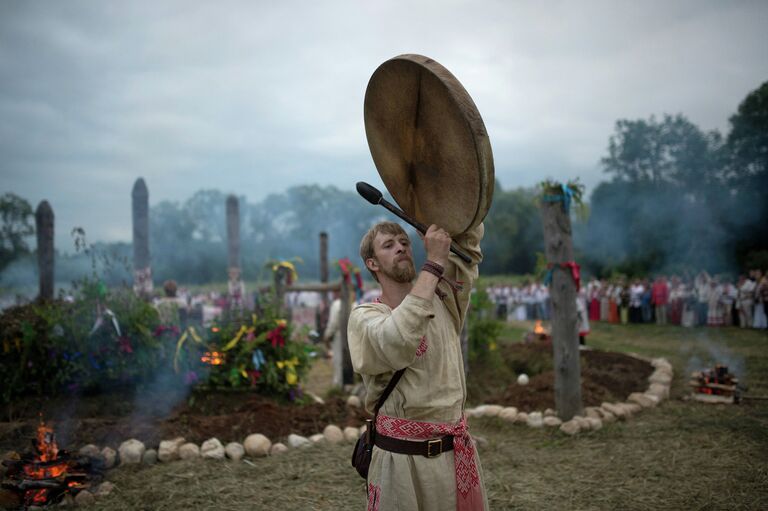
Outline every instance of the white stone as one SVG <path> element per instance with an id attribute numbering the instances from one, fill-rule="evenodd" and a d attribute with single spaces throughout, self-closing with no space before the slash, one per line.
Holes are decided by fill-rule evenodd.
<path id="1" fill-rule="evenodd" d="M 477 417 L 481 417 L 485 416 L 486 409 L 487 409 L 489 405 L 479 405 L 472 410 L 472 416 Z"/>
<path id="2" fill-rule="evenodd" d="M 603 423 L 609 423 L 614 422 L 618 419 L 617 418 L 614 414 L 604 410 L 602 411 L 603 415 L 602 419 Z"/>
<path id="3" fill-rule="evenodd" d="M 358 429 L 353 427 L 345 427 L 343 431 L 344 439 L 347 442 L 356 443 L 360 435 Z"/>
<path id="4" fill-rule="evenodd" d="M 547 416 L 543 418 L 543 424 L 548 427 L 558 427 L 562 425 L 562 420 L 555 416 Z"/>
<path id="5" fill-rule="evenodd" d="M 114 490 L 115 486 L 114 484 L 108 481 L 103 481 L 98 487 L 95 493 L 96 497 L 100 497 L 108 495 Z"/>
<path id="6" fill-rule="evenodd" d="M 601 413 L 599 408 L 595 407 L 587 407 L 585 410 L 585 414 L 587 418 L 602 418 L 602 413 Z"/>
<path id="7" fill-rule="evenodd" d="M 258 457 L 265 456 L 269 454 L 272 443 L 266 436 L 256 433 L 258 434 L 251 434 L 245 439 L 244 446 L 246 452 L 249 456 Z"/>
<path id="8" fill-rule="evenodd" d="M 213 459 L 218 459 L 220 460 L 225 458 L 226 454 L 223 444 L 216 438 L 212 438 L 205 441 L 200 447 L 200 453 L 202 458 Z"/>
<path id="9" fill-rule="evenodd" d="M 529 382 L 529 378 L 527 374 L 523 373 L 518 376 L 517 380 L 517 384 L 523 386 L 527 385 Z"/>
<path id="10" fill-rule="evenodd" d="M 181 460 L 186 460 L 195 459 L 200 457 L 200 448 L 194 443 L 186 443 L 179 447 L 179 456 Z"/>
<path id="11" fill-rule="evenodd" d="M 618 406 L 611 403 L 605 402 L 601 404 L 601 408 L 605 411 L 610 413 L 619 419 L 625 419 L 627 414 L 623 407 Z"/>
<path id="12" fill-rule="evenodd" d="M 655 368 L 657 369 L 662 368 L 666 368 L 671 371 L 674 369 L 667 359 L 660 357 L 659 358 L 655 358 L 651 360 L 651 365 Z"/>
<path id="13" fill-rule="evenodd" d="M 326 441 L 325 440 L 325 436 L 321 433 L 316 433 L 318 434 L 310 435 L 309 439 L 311 443 L 315 444 Z"/>
<path id="14" fill-rule="evenodd" d="M 311 441 L 307 438 L 303 436 L 295 434 L 290 434 L 287 439 L 288 445 L 292 448 L 296 448 L 307 447 L 311 445 Z"/>
<path id="15" fill-rule="evenodd" d="M 665 399 L 669 397 L 669 385 L 666 385 L 658 383 L 651 383 L 646 393 L 654 394 L 654 395 L 658 396 L 661 400 Z"/>
<path id="16" fill-rule="evenodd" d="M 655 406 L 656 402 L 649 398 L 644 394 L 638 392 L 630 394 L 627 399 L 628 402 L 635 403 L 645 408 L 649 408 Z"/>
<path id="17" fill-rule="evenodd" d="M 277 442 L 271 446 L 270 453 L 270 455 L 277 455 L 282 454 L 288 451 L 288 447 L 283 444 L 284 443 Z"/>
<path id="18" fill-rule="evenodd" d="M 518 413 L 517 407 L 504 407 L 499 414 L 499 417 L 504 420 L 511 422 L 513 421 Z"/>
<path id="19" fill-rule="evenodd" d="M 332 444 L 336 444 L 340 443 L 344 441 L 344 434 L 341 429 L 337 425 L 330 425 L 326 426 L 323 432 L 323 435 L 328 442 Z"/>
<path id="20" fill-rule="evenodd" d="M 591 424 L 587 418 L 580 416 L 575 416 L 571 419 L 577 422 L 579 426 L 581 431 L 585 431 L 590 429 L 591 428 Z"/>
<path id="21" fill-rule="evenodd" d="M 89 444 L 84 446 L 78 451 L 81 456 L 87 456 L 93 458 L 99 457 L 100 452 L 99 447 L 93 444 Z"/>
<path id="22" fill-rule="evenodd" d="M 527 424 L 528 416 L 529 415 L 525 412 L 518 412 L 514 419 L 514 423 L 517 424 Z"/>
<path id="23" fill-rule="evenodd" d="M 623 403 L 624 408 L 629 411 L 629 413 L 633 415 L 639 413 L 643 408 L 642 406 L 636 403 Z"/>
<path id="24" fill-rule="evenodd" d="M 657 404 L 661 402 L 661 398 L 659 398 L 659 396 L 653 394 L 647 393 L 642 394 L 654 403 L 653 404 L 652 406 L 656 406 Z"/>
<path id="25" fill-rule="evenodd" d="M 119 451 L 121 464 L 125 465 L 134 464 L 140 464 L 146 449 L 145 445 L 140 441 L 136 439 L 130 439 L 121 444 L 118 450 Z"/>
<path id="26" fill-rule="evenodd" d="M 544 412 L 544 417 L 556 417 L 557 415 L 556 411 L 550 408 L 547 408 Z"/>
<path id="27" fill-rule="evenodd" d="M 161 441 L 158 450 L 158 459 L 162 462 L 169 462 L 179 458 L 179 447 L 187 441 L 182 437 L 178 437 L 172 440 L 165 440 Z"/>
<path id="28" fill-rule="evenodd" d="M 225 447 L 225 455 L 234 461 L 238 461 L 242 459 L 245 453 L 245 449 L 243 445 L 237 442 L 229 442 Z"/>
<path id="29" fill-rule="evenodd" d="M 589 428 L 596 431 L 602 429 L 603 425 L 603 421 L 599 418 L 587 417 L 583 420 L 586 420 L 589 424 Z"/>
<path id="30" fill-rule="evenodd" d="M 346 402 L 348 406 L 354 407 L 358 408 L 361 407 L 361 401 L 359 397 L 355 395 L 351 395 L 347 398 Z"/>
<path id="31" fill-rule="evenodd" d="M 484 448 L 488 446 L 489 442 L 485 437 L 481 436 L 473 436 L 475 435 L 471 436 L 471 437 L 475 446 L 483 447 Z"/>
<path id="32" fill-rule="evenodd" d="M 473 408 L 471 409 L 466 409 L 465 411 L 465 415 L 469 418 L 473 418 L 481 416 L 477 414 L 477 408 Z"/>
<path id="33" fill-rule="evenodd" d="M 562 432 L 571 436 L 576 434 L 580 432 L 580 427 L 578 422 L 573 420 L 569 420 L 561 424 L 559 428 Z"/>
<path id="34" fill-rule="evenodd" d="M 101 452 L 102 457 L 103 456 L 105 464 L 105 469 L 109 469 L 115 466 L 117 454 L 115 450 L 109 447 L 105 447 Z"/>
<path id="35" fill-rule="evenodd" d="M 145 452 L 142 458 L 142 463 L 145 465 L 155 465 L 158 461 L 158 457 L 156 449 L 149 449 L 145 451 Z"/>
<path id="36" fill-rule="evenodd" d="M 487 417 L 493 417 L 498 416 L 501 411 L 504 407 L 497 405 L 487 405 L 485 409 L 484 415 Z"/>
<path id="37" fill-rule="evenodd" d="M 543 422 L 543 417 L 541 412 L 535 411 L 528 414 L 527 420 L 527 424 L 529 427 L 538 428 L 543 427 L 544 423 Z"/>
<path id="38" fill-rule="evenodd" d="M 656 383 L 666 385 L 670 385 L 672 378 L 669 374 L 659 370 L 655 370 L 647 380 L 651 383 Z"/>
<path id="39" fill-rule="evenodd" d="M 96 500 L 93 494 L 87 490 L 82 490 L 77 493 L 74 500 L 78 507 L 83 506 L 88 506 L 94 504 Z"/>
<path id="40" fill-rule="evenodd" d="M 366 431 L 367 429 L 365 425 L 363 425 L 358 428 L 360 436 L 361 435 L 363 435 Z"/>

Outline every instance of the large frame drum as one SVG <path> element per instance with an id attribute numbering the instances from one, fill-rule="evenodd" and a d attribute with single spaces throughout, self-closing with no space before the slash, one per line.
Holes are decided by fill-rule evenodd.
<path id="1" fill-rule="evenodd" d="M 386 187 L 401 208 L 417 220 L 427 225 L 436 224 L 445 229 L 453 236 L 463 233 L 481 223 L 491 206 L 494 184 L 494 167 L 490 141 L 482 119 L 472 99 L 458 80 L 444 67 L 428 57 L 412 54 L 396 56 L 381 64 L 371 77 L 365 94 L 364 117 L 367 140 L 376 167 Z"/>

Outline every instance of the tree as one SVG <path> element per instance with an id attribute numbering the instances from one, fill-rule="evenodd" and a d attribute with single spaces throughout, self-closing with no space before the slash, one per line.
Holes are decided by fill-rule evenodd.
<path id="1" fill-rule="evenodd" d="M 27 238 L 35 233 L 35 227 L 30 223 L 33 217 L 33 210 L 28 201 L 13 193 L 7 192 L 0 199 L 0 217 L 2 221 L 0 228 L 0 272 L 4 269 L 14 260 L 30 251 L 27 242 Z"/>
<path id="2" fill-rule="evenodd" d="M 739 234 L 735 248 L 743 265 L 752 258 L 751 253 L 768 250 L 768 226 L 765 221 L 768 216 L 768 81 L 749 94 L 738 106 L 737 112 L 730 118 L 731 129 L 727 137 L 727 152 L 729 157 L 726 175 L 731 194 L 729 214 L 726 218 L 729 230 Z"/>
<path id="3" fill-rule="evenodd" d="M 647 120 L 619 120 L 609 141 L 608 156 L 601 160 L 605 172 L 613 176 L 612 181 L 597 186 L 591 197 L 591 214 L 586 230 L 579 230 L 578 244 L 586 261 L 597 273 L 609 273 L 616 270 L 631 274 L 643 274 L 664 268 L 685 266 L 722 270 L 734 262 L 728 246 L 732 239 L 724 223 L 729 211 L 729 196 L 723 189 L 724 144 L 721 135 L 716 131 L 705 133 L 679 113 L 675 116 L 665 115 L 660 123 L 653 117 Z"/>

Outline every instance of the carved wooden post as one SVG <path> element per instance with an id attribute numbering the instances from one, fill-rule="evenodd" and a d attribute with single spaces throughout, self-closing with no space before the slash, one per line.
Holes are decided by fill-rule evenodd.
<path id="1" fill-rule="evenodd" d="M 350 298 L 352 291 L 351 278 L 349 283 L 342 275 L 341 286 L 341 312 L 339 329 L 341 333 L 342 353 L 342 384 L 345 386 L 354 384 L 354 373 L 352 365 L 348 342 L 348 326 L 351 309 L 351 303 Z"/>
<path id="2" fill-rule="evenodd" d="M 243 305 L 245 290 L 241 277 L 240 254 L 240 228 L 239 205 L 238 198 L 234 195 L 228 195 L 226 202 L 227 239 L 228 257 L 228 291 L 230 303 L 232 307 L 241 308 Z"/>
<path id="3" fill-rule="evenodd" d="M 37 243 L 39 278 L 39 299 L 44 300 L 52 300 L 54 295 L 54 214 L 50 204 L 46 201 L 41 201 L 35 212 Z"/>
<path id="4" fill-rule="evenodd" d="M 552 310 L 551 316 L 555 374 L 555 403 L 558 415 L 563 421 L 568 420 L 582 412 L 579 345 L 577 328 L 576 285 L 570 267 L 561 265 L 573 262 L 573 251 L 570 216 L 565 206 L 566 200 L 560 187 L 548 187 L 543 188 L 544 198 L 541 202 L 541 209 L 546 257 L 552 272 L 550 291 Z M 558 195 L 564 200 L 558 200 Z"/>
<path id="5" fill-rule="evenodd" d="M 326 284 L 329 278 L 328 255 L 328 234 L 325 232 L 320 232 L 319 237 L 319 248 L 320 280 L 322 284 Z M 321 337 L 323 337 L 326 329 L 329 317 L 329 301 L 327 292 L 321 292 L 321 307 L 317 309 L 316 318 L 316 328 Z"/>
<path id="6" fill-rule="evenodd" d="M 150 261 L 149 238 L 149 219 L 148 190 L 143 178 L 138 178 L 135 182 L 132 192 L 132 205 L 134 268 L 134 290 L 139 296 L 148 297 L 152 294 L 153 287 Z"/>
<path id="7" fill-rule="evenodd" d="M 320 281 L 323 283 L 327 283 L 329 278 L 328 255 L 328 235 L 326 232 L 322 232 L 319 234 L 320 244 L 320 258 Z"/>
<path id="8" fill-rule="evenodd" d="M 286 280 L 288 269 L 281 266 L 273 273 L 275 298 L 275 312 L 279 318 L 284 312 L 290 312 L 285 310 L 284 302 L 286 289 Z"/>

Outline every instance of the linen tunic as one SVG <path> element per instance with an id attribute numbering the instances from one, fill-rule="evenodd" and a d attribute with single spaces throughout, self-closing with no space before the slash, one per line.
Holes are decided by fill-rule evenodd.
<path id="1" fill-rule="evenodd" d="M 382 303 L 360 304 L 352 310 L 349 321 L 348 338 L 353 369 L 361 375 L 367 391 L 365 407 L 373 414 L 376 402 L 396 370 L 407 368 L 399 382 L 381 408 L 380 415 L 427 422 L 456 424 L 462 418 L 466 395 L 466 386 L 459 335 L 465 318 L 472 284 L 478 274 L 477 265 L 482 259 L 479 243 L 483 233 L 483 224 L 453 239 L 473 261 L 468 265 L 451 253 L 444 277 L 464 283 L 463 290 L 454 294 L 448 285 L 441 281 L 437 287 L 447 294 L 442 301 L 436 294 L 429 301 L 409 294 L 395 310 Z M 456 476 L 453 450 L 433 458 L 397 454 L 374 447 L 368 478 L 368 509 L 389 510 L 456 510 Z M 482 470 L 476 455 L 483 509 L 487 509 L 487 500 L 482 481 Z"/>

